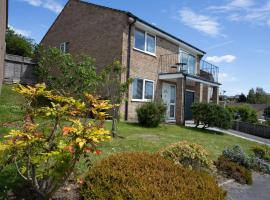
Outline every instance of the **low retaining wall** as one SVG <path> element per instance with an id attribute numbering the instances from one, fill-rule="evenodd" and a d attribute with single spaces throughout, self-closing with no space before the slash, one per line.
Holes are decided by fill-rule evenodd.
<path id="1" fill-rule="evenodd" d="M 234 121 L 233 124 L 232 128 L 237 131 L 238 131 L 246 133 L 257 136 L 270 139 L 270 127 L 268 126 L 257 124 L 248 123 L 246 122 Z"/>
<path id="2" fill-rule="evenodd" d="M 31 84 L 35 83 L 36 78 L 35 77 L 33 72 L 36 64 L 31 60 L 31 58 L 14 55 L 8 54 L 7 53 L 5 57 L 4 72 L 4 80 L 2 80 L 6 83 L 14 83 Z"/>

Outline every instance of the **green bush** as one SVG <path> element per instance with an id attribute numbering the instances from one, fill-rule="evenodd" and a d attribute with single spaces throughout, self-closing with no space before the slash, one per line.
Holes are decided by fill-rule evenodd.
<path id="1" fill-rule="evenodd" d="M 136 109 L 138 120 L 138 121 L 141 126 L 148 127 L 157 127 L 164 118 L 166 110 L 166 106 L 161 102 L 147 102 L 140 107 Z"/>
<path id="2" fill-rule="evenodd" d="M 215 104 L 203 103 L 194 103 L 191 108 L 192 110 L 193 116 L 197 126 L 201 123 L 204 125 L 204 128 L 209 127 L 217 127 L 225 129 L 227 129 L 231 127 L 231 116 L 229 112 L 221 106 Z"/>
<path id="3" fill-rule="evenodd" d="M 239 145 L 235 145 L 235 146 L 228 148 L 224 150 L 222 155 L 229 160 L 233 162 L 235 162 L 245 167 L 250 168 L 250 159 L 249 157 L 243 150 Z"/>
<path id="4" fill-rule="evenodd" d="M 257 111 L 250 106 L 246 104 L 243 105 L 237 106 L 227 106 L 227 109 L 231 114 L 234 120 L 235 118 L 235 120 L 239 119 L 244 122 L 255 123 L 259 122 L 258 121 Z"/>
<path id="5" fill-rule="evenodd" d="M 201 199 L 214 200 L 225 199 L 225 192 L 220 189 L 214 179 L 206 173 L 193 171 L 183 168 L 164 158 L 159 155 L 143 153 L 121 153 L 119 154 L 114 154 L 104 159 L 90 170 L 81 189 L 81 193 L 85 199 L 124 200 L 128 199 L 133 200 L 148 200 L 153 199 L 157 200 L 188 199 L 197 200 Z"/>
<path id="6" fill-rule="evenodd" d="M 262 159 L 255 156 L 249 156 L 246 154 L 244 152 L 240 146 L 238 145 L 236 145 L 231 148 L 227 148 L 227 149 L 223 151 L 223 156 L 229 160 L 247 168 L 250 169 L 261 172 L 270 174 L 270 164 L 266 162 Z"/>
<path id="7" fill-rule="evenodd" d="M 218 170 L 222 172 L 228 177 L 235 179 L 238 182 L 242 184 L 247 184 L 251 185 L 252 183 L 252 175 L 251 171 L 244 167 L 236 163 L 231 161 L 224 156 L 220 156 L 215 164 Z"/>
<path id="8" fill-rule="evenodd" d="M 182 141 L 177 143 L 176 143 L 169 146 L 163 149 L 159 152 L 161 156 L 162 156 L 167 159 L 171 160 L 180 165 L 188 168 L 191 169 L 202 171 L 211 171 L 215 168 L 211 159 L 209 159 L 208 152 L 200 145 L 194 143 L 190 143 L 186 141 Z"/>
<path id="9" fill-rule="evenodd" d="M 261 146 L 256 146 L 252 147 L 252 150 L 255 156 L 256 157 L 266 160 L 270 161 L 270 147 L 266 145 L 259 145 Z"/>

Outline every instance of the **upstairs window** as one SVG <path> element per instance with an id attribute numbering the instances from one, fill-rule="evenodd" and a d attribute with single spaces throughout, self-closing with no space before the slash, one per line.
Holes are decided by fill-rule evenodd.
<path id="1" fill-rule="evenodd" d="M 133 81 L 132 86 L 132 99 L 135 100 L 139 100 L 143 101 L 152 100 L 154 96 L 154 83 L 153 81 L 139 78 L 135 78 Z"/>
<path id="2" fill-rule="evenodd" d="M 134 39 L 135 37 L 134 47 L 137 49 L 147 53 L 154 54 L 156 53 L 156 38 L 155 36 L 148 33 L 147 32 L 136 29 L 135 30 Z"/>
<path id="3" fill-rule="evenodd" d="M 61 52 L 65 53 L 69 53 L 69 42 L 65 42 L 60 44 L 60 48 Z"/>

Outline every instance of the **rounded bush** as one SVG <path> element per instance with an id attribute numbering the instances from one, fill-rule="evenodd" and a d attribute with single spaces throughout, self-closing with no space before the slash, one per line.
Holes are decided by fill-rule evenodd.
<path id="1" fill-rule="evenodd" d="M 215 168 L 214 167 L 212 160 L 208 158 L 208 152 L 200 145 L 194 143 L 190 143 L 186 141 L 183 141 L 176 143 L 169 146 L 165 148 L 160 151 L 160 155 L 167 159 L 174 161 L 174 162 L 190 169 L 193 169 L 203 171 L 211 171 Z"/>
<path id="2" fill-rule="evenodd" d="M 166 110 L 166 109 L 165 105 L 161 102 L 147 102 L 140 107 L 136 109 L 138 120 L 138 121 L 141 126 L 148 127 L 157 127 L 164 118 Z"/>
<path id="3" fill-rule="evenodd" d="M 218 186 L 214 179 L 206 173 L 193 171 L 181 167 L 166 159 L 159 155 L 143 153 L 121 153 L 112 155 L 104 159 L 90 170 L 89 174 L 87 175 L 81 191 L 84 199 L 124 200 L 128 199 L 135 200 L 147 200 L 153 199 L 158 200 L 181 199 L 188 199 L 197 200 L 201 199 L 214 200 L 225 199 L 225 192 L 221 189 Z"/>
<path id="4" fill-rule="evenodd" d="M 205 103 L 194 103 L 191 108 L 192 109 L 193 117 L 195 121 L 197 126 L 201 123 L 204 125 L 204 128 L 209 127 L 217 127 L 225 129 L 227 129 L 231 127 L 231 117 L 230 112 L 221 106 L 215 104 Z"/>

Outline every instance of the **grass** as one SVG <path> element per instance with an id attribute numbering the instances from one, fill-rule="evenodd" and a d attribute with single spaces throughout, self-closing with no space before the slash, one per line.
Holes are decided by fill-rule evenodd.
<path id="1" fill-rule="evenodd" d="M 251 147 L 257 143 L 236 137 L 212 131 L 193 128 L 182 127 L 180 126 L 163 124 L 156 128 L 143 128 L 135 124 L 122 122 L 118 124 L 118 135 L 124 138 L 119 137 L 108 142 L 101 143 L 99 147 L 103 153 L 99 155 L 93 155 L 93 161 L 96 162 L 112 153 L 132 151 L 143 151 L 153 153 L 170 144 L 183 140 L 185 140 L 203 145 L 209 152 L 211 158 L 215 160 L 221 153 L 227 147 L 238 144 L 248 153 L 249 153 Z M 0 97 L 0 123 L 13 121 L 22 119 L 22 112 L 19 105 L 23 103 L 23 98 L 10 89 L 13 87 L 10 85 L 3 85 L 2 94 Z M 6 181 L 6 177 L 11 172 L 9 170 L 0 177 L 0 188 L 5 185 L 9 185 L 10 183 Z M 0 126 L 0 138 L 6 134 L 12 126 L 8 128 Z M 79 167 L 79 171 L 84 172 L 87 170 L 82 163 Z M 110 121 L 105 125 L 110 129 Z M 14 172 L 14 168 L 10 169 Z M 1 196 L 1 190 L 0 192 L 0 198 Z"/>

